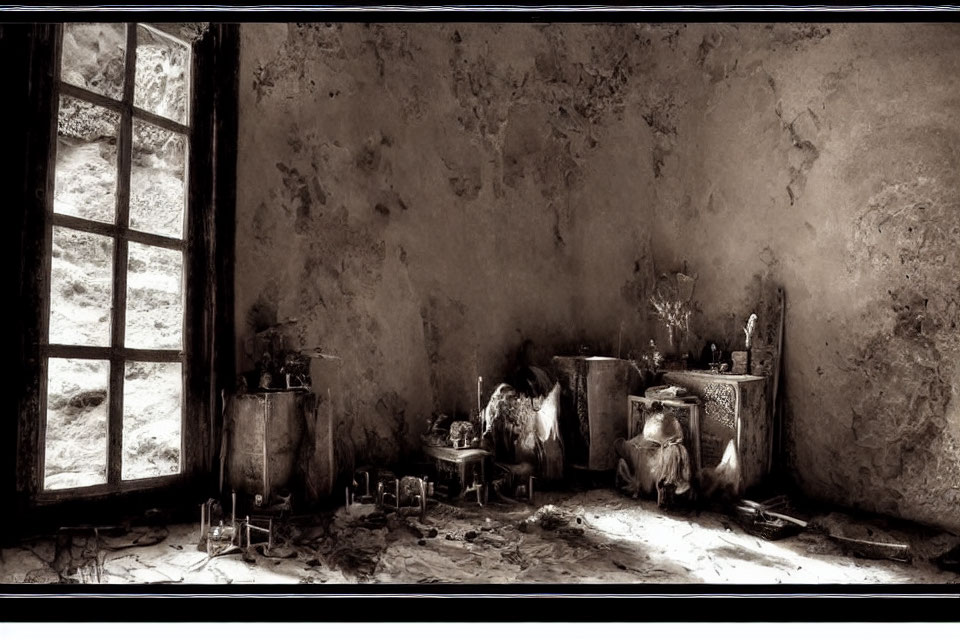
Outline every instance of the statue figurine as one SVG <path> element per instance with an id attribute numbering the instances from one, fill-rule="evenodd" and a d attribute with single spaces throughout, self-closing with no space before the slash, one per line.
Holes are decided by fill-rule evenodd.
<path id="1" fill-rule="evenodd" d="M 691 494 L 691 468 L 688 451 L 683 442 L 684 438 L 682 427 L 676 416 L 664 410 L 662 403 L 656 402 L 652 405 L 653 412 L 645 421 L 642 432 L 630 440 L 618 439 L 613 443 L 619 458 L 617 469 L 617 480 L 623 482 L 632 496 L 651 495 L 656 491 L 658 507 L 671 507 L 676 497 Z"/>

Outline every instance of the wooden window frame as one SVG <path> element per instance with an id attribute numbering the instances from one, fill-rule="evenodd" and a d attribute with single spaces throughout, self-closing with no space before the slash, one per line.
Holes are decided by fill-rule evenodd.
<path id="1" fill-rule="evenodd" d="M 53 213 L 52 205 L 60 89 L 59 70 L 63 23 L 0 25 L 0 48 L 14 65 L 7 109 L 24 126 L 11 135 L 10 155 L 24 158 L 16 167 L 8 194 L 11 231 L 6 237 L 12 277 L 4 285 L 15 304 L 13 314 L 15 331 L 5 337 L 14 356 L 12 395 L 15 409 L 0 432 L 4 471 L 0 476 L 0 495 L 9 498 L 15 527 L 23 532 L 55 522 L 86 521 L 96 513 L 115 514 L 145 505 L 160 506 L 209 497 L 221 438 L 222 420 L 221 392 L 235 381 L 233 299 L 239 46 L 239 25 L 213 23 L 192 42 L 190 128 L 130 105 L 129 113 L 119 112 L 129 131 L 118 136 L 118 157 L 131 158 L 119 145 L 129 145 L 133 118 L 191 136 L 187 152 L 185 229 L 182 240 L 129 229 L 125 220 L 107 224 Z M 180 474 L 120 481 L 120 469 L 111 469 L 111 460 L 122 460 L 118 423 L 111 413 L 108 449 L 108 475 L 106 484 L 68 489 L 44 489 L 43 431 L 46 394 L 46 361 L 50 357 L 91 357 L 111 361 L 111 408 L 114 404 L 113 379 L 125 372 L 113 363 L 133 360 L 184 362 L 182 442 Z M 126 256 L 116 255 L 131 241 L 171 249 L 184 249 L 184 330 L 180 349 L 127 349 L 112 333 L 125 330 L 125 318 L 115 311 L 110 346 L 96 347 L 47 344 L 53 225 L 114 237 L 114 306 L 125 314 Z M 61 93 L 115 109 L 122 103 L 71 85 Z M 117 199 L 128 198 L 129 170 L 118 176 Z M 128 28 L 128 65 L 135 65 L 135 52 L 130 56 L 130 32 Z M 166 35 L 172 35 L 165 24 L 152 24 Z M 128 81 L 123 91 L 133 90 Z"/>
<path id="2" fill-rule="evenodd" d="M 105 108 L 119 115 L 114 223 L 107 223 L 56 213 L 54 201 L 58 139 L 59 107 L 54 110 L 51 126 L 44 255 L 46 284 L 42 322 L 41 362 L 40 431 L 38 457 L 40 501 L 152 488 L 176 483 L 185 470 L 186 440 L 188 360 L 184 349 L 187 328 L 192 323 L 191 310 L 186 304 L 186 284 L 190 279 L 190 246 L 186 239 L 192 213 L 191 198 L 186 188 L 191 178 L 189 156 L 194 144 L 191 125 L 192 110 L 188 110 L 186 125 L 149 112 L 134 105 L 138 28 L 142 27 L 189 49 L 191 70 L 188 85 L 189 105 L 194 93 L 193 61 L 194 53 L 191 44 L 155 29 L 147 23 L 124 23 L 126 34 L 123 94 L 120 101 L 65 82 L 61 72 L 64 25 L 58 26 L 55 44 L 55 106 L 63 95 Z M 107 471 L 105 483 L 50 490 L 44 486 L 46 469 L 47 385 L 50 358 L 76 358 L 109 362 L 107 436 Z M 113 239 L 112 297 L 110 346 L 88 346 L 49 343 L 49 327 L 52 298 L 52 235 L 55 227 L 92 233 Z M 127 362 L 181 363 L 180 469 L 177 473 L 138 479 L 122 479 L 124 415 L 124 375 Z M 134 118 L 186 137 L 184 212 L 180 239 L 131 229 L 129 225 L 133 127 Z M 182 299 L 181 344 L 180 349 L 138 349 L 125 346 L 129 244 L 131 242 L 178 251 L 182 257 L 181 290 Z"/>

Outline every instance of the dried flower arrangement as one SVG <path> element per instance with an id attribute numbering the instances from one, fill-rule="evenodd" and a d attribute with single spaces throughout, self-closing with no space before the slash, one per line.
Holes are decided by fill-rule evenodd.
<path id="1" fill-rule="evenodd" d="M 662 276 L 655 293 L 649 300 L 651 306 L 654 312 L 667 329 L 670 348 L 673 349 L 679 346 L 689 328 L 689 321 L 692 311 L 690 302 L 694 279 L 682 273 L 677 273 L 672 277 L 666 275 Z"/>

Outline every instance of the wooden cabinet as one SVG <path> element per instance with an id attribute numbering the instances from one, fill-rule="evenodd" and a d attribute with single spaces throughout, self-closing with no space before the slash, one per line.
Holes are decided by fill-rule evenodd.
<path id="1" fill-rule="evenodd" d="M 705 468 L 717 467 L 729 442 L 734 441 L 739 462 L 741 490 L 746 490 L 760 483 L 767 473 L 771 432 L 768 418 L 766 392 L 766 377 L 746 375 L 719 374 L 706 371 L 671 371 L 664 374 L 665 383 L 683 387 L 700 399 L 699 433 L 700 464 Z"/>
<path id="2" fill-rule="evenodd" d="M 616 439 L 628 437 L 626 397 L 640 386 L 639 374 L 630 361 L 608 357 L 558 357 L 552 360 L 561 385 L 561 406 L 560 425 L 566 463 L 575 468 L 601 471 L 614 469 L 618 460 L 613 444 Z"/>
<path id="3" fill-rule="evenodd" d="M 300 391 L 266 391 L 233 396 L 229 411 L 226 472 L 229 487 L 248 496 L 261 495 L 266 504 L 280 487 L 288 487 L 296 472 L 299 452 L 306 429 L 305 408 L 311 406 L 315 399 L 312 393 Z"/>

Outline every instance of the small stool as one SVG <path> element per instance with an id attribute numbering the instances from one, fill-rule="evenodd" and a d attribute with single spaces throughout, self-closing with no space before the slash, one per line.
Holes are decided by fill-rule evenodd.
<path id="1" fill-rule="evenodd" d="M 454 469 L 459 481 L 459 494 L 455 497 L 462 499 L 469 493 L 475 493 L 479 505 L 483 507 L 488 496 L 486 461 L 493 456 L 492 452 L 481 449 L 458 449 L 451 447 L 426 446 L 424 450 L 425 455 L 435 463 L 438 473 L 445 467 Z M 454 497 L 448 490 L 448 497 Z"/>

